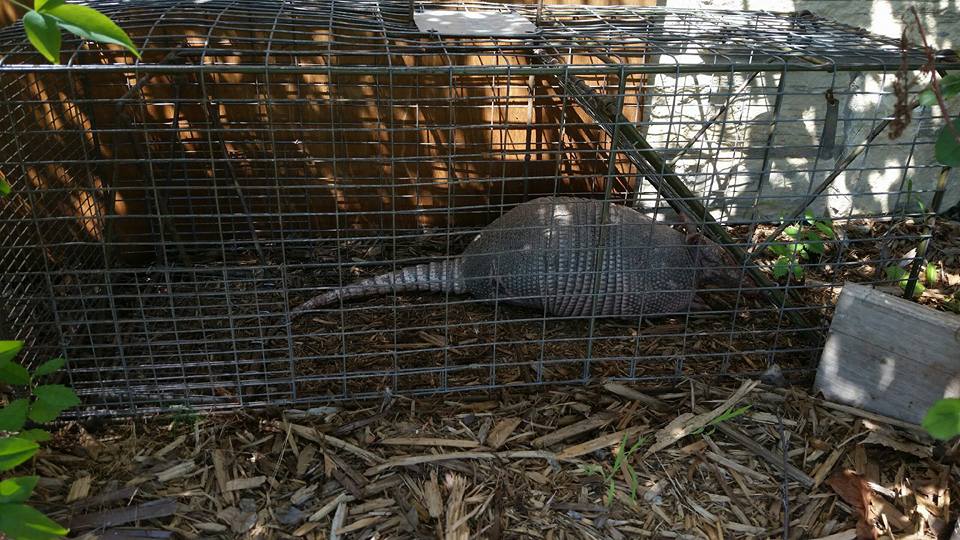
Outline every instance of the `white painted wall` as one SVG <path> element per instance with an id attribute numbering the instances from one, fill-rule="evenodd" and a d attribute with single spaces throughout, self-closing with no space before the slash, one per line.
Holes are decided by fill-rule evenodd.
<path id="1" fill-rule="evenodd" d="M 716 217 L 751 219 L 761 218 L 774 219 L 797 204 L 800 196 L 823 179 L 834 166 L 834 158 L 817 158 L 822 121 L 826 111 L 825 89 L 832 87 L 841 96 L 837 143 L 849 149 L 862 142 L 873 121 L 894 111 L 891 92 L 894 66 L 887 72 L 861 75 L 810 73 L 788 73 L 786 92 L 769 161 L 770 173 L 757 198 L 757 181 L 761 177 L 759 145 L 765 145 L 776 91 L 776 74 L 761 75 L 754 84 L 749 98 L 737 100 L 728 113 L 729 122 L 722 132 L 718 126 L 704 140 L 721 142 L 725 146 L 743 146 L 737 150 L 701 148 L 700 158 L 678 161 L 678 171 L 688 175 L 700 195 L 708 195 Z M 908 175 L 915 189 L 932 190 L 939 168 L 934 165 L 931 144 L 917 145 L 910 160 L 911 140 L 933 141 L 938 122 L 916 121 L 899 140 L 891 141 L 885 132 L 874 141 L 878 144 L 833 183 L 829 198 L 815 209 L 837 218 L 884 214 L 909 202 L 896 195 L 904 181 L 904 164 L 912 163 Z M 899 38 L 908 6 L 916 5 L 935 48 L 960 48 L 960 0 L 659 0 L 662 6 L 682 8 L 739 9 L 791 12 L 804 10 L 882 35 Z M 679 77 L 659 76 L 655 85 L 662 93 L 653 99 L 648 136 L 655 147 L 676 148 L 700 127 L 692 122 L 705 118 L 723 102 L 731 84 L 727 76 L 693 75 Z M 944 209 L 960 200 L 960 174 L 953 170 Z M 673 95 L 679 87 L 687 96 L 678 101 Z M 752 211 L 754 197 L 760 200 L 758 215 Z M 683 60 L 705 61 L 699 55 L 691 54 Z M 953 100 L 953 111 L 960 110 L 960 100 Z M 674 58 L 662 58 L 661 63 L 674 63 Z M 734 88 L 744 79 L 738 75 L 733 84 Z M 932 192 L 922 196 L 928 203 Z"/>

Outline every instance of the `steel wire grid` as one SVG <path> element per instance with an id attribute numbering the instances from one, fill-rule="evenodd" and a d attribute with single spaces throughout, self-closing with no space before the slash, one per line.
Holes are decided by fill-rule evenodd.
<path id="1" fill-rule="evenodd" d="M 4 302 L 0 331 L 30 342 L 33 359 L 62 354 L 70 360 L 68 380 L 86 400 L 81 414 L 124 414 L 186 407 L 208 409 L 271 405 L 294 406 L 331 399 L 374 397 L 388 391 L 416 394 L 616 378 L 650 381 L 735 373 L 757 374 L 775 362 L 789 374 L 805 375 L 818 356 L 836 288 L 845 280 L 883 282 L 883 267 L 902 261 L 922 229 L 870 223 L 921 214 L 915 201 L 929 201 L 935 169 L 929 155 L 938 118 L 920 107 L 902 138 L 875 137 L 892 110 L 890 88 L 897 67 L 915 69 L 926 60 L 918 51 L 899 52 L 898 43 L 807 14 L 669 10 L 642 7 L 524 6 L 470 3 L 416 5 L 482 12 L 512 8 L 538 24 L 539 35 L 495 38 L 443 36 L 417 31 L 405 2 L 215 0 L 207 2 L 156 1 L 95 4 L 127 30 L 144 53 L 141 63 L 119 49 L 65 40 L 64 66 L 47 66 L 14 26 L 0 32 L 0 74 L 3 171 L 16 190 L 0 207 L 0 262 Z M 650 181 L 664 177 L 624 149 L 627 127 L 636 127 L 675 168 L 698 199 L 748 248 L 861 145 L 866 147 L 812 207 L 833 219 L 840 237 L 806 265 L 802 280 L 791 274 L 778 284 L 802 298 L 802 304 L 773 305 L 742 287 L 711 293 L 712 311 L 643 320 L 549 317 L 544 312 L 452 294 L 414 293 L 376 297 L 324 308 L 288 325 L 287 311 L 319 292 L 411 264 L 456 256 L 481 228 L 521 201 L 552 193 L 600 197 L 631 206 L 668 225 L 678 220 Z M 572 76 L 623 114 L 605 125 L 557 81 Z M 769 272 L 773 257 L 761 253 L 755 260 Z M 791 323 L 789 312 L 803 313 L 808 325 Z"/>

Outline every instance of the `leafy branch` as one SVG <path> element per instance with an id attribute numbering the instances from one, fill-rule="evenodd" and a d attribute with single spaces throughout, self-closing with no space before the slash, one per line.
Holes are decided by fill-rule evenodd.
<path id="1" fill-rule="evenodd" d="M 83 39 L 103 43 L 121 45 L 140 59 L 141 55 L 128 35 L 108 17 L 95 9 L 85 6 L 67 3 L 63 0 L 34 0 L 33 9 L 17 0 L 8 0 L 26 11 L 23 17 L 23 23 L 26 35 L 31 44 L 50 62 L 56 64 L 60 63 L 62 31 L 67 31 Z"/>
<path id="2" fill-rule="evenodd" d="M 0 383 L 26 387 L 27 397 L 10 400 L 0 411 L 0 433 L 6 433 L 0 440 L 0 471 L 9 471 L 31 459 L 39 451 L 39 443 L 49 440 L 52 436 L 45 429 L 27 426 L 29 421 L 39 425 L 54 421 L 63 411 L 80 403 L 75 393 L 68 387 L 57 384 L 39 384 L 40 380 L 53 374 L 63 368 L 66 362 L 63 358 L 52 359 L 38 366 L 31 372 L 13 360 L 23 347 L 23 341 L 0 341 Z M 62 537 L 69 531 L 26 503 L 39 481 L 37 476 L 8 477 L 0 482 L 0 533 L 16 540 L 49 540 Z"/>

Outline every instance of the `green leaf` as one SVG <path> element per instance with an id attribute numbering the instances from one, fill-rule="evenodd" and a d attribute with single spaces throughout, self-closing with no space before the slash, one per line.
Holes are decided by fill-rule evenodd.
<path id="1" fill-rule="evenodd" d="M 948 126 L 941 128 L 940 133 L 935 144 L 935 157 L 940 164 L 944 166 L 956 167 L 960 166 L 960 143 L 954 135 L 954 131 L 960 134 L 960 118 L 956 118 L 952 123 L 955 130 L 950 130 Z"/>
<path id="2" fill-rule="evenodd" d="M 31 10 L 23 15 L 23 23 L 26 34 L 32 45 L 51 63 L 60 64 L 59 60 L 62 36 L 56 20 L 51 16 Z"/>
<path id="3" fill-rule="evenodd" d="M 791 255 L 792 251 L 788 246 L 776 244 L 778 245 L 771 245 L 768 249 L 775 254 L 785 257 Z"/>
<path id="4" fill-rule="evenodd" d="M 890 280 L 899 282 L 908 278 L 909 273 L 903 268 L 899 266 L 893 265 L 895 266 L 890 266 L 885 269 L 885 274 Z"/>
<path id="5" fill-rule="evenodd" d="M 38 11 L 43 11 L 65 3 L 65 0 L 34 0 L 34 9 Z"/>
<path id="6" fill-rule="evenodd" d="M 814 226 L 827 238 L 831 240 L 835 238 L 835 233 L 832 227 L 826 223 L 817 221 L 819 222 L 814 222 Z"/>
<path id="7" fill-rule="evenodd" d="M 960 95 L 960 73 L 954 73 L 942 78 L 939 83 L 942 95 L 947 99 L 956 95 Z"/>
<path id="8" fill-rule="evenodd" d="M 26 477 L 15 477 L 0 481 L 0 504 L 18 503 L 26 501 L 32 493 L 39 479 L 36 475 Z"/>
<path id="9" fill-rule="evenodd" d="M 608 486 L 606 497 L 608 505 L 613 503 L 615 492 L 616 487 L 615 480 L 611 479 Z"/>
<path id="10" fill-rule="evenodd" d="M 31 441 L 39 442 L 43 442 L 51 440 L 51 434 L 43 429 L 34 428 L 36 429 L 32 429 L 20 432 L 17 436 L 19 438 Z"/>
<path id="11" fill-rule="evenodd" d="M 944 98 L 948 98 L 960 94 L 960 74 L 955 73 L 942 78 L 939 82 L 941 93 Z M 937 97 L 930 86 L 918 95 L 919 105 L 928 106 L 932 106 L 937 104 Z"/>
<path id="12" fill-rule="evenodd" d="M 6 197 L 12 192 L 12 188 L 10 184 L 6 180 L 4 176 L 0 173 L 0 197 Z"/>
<path id="13" fill-rule="evenodd" d="M 803 213 L 805 218 L 808 222 L 813 223 L 815 220 L 815 216 L 812 210 L 808 209 Z"/>
<path id="14" fill-rule="evenodd" d="M 39 377 L 51 374 L 61 369 L 66 364 L 66 360 L 61 357 L 52 359 L 38 366 L 34 371 L 34 377 Z"/>
<path id="15" fill-rule="evenodd" d="M 637 494 L 639 490 L 639 483 L 636 472 L 632 466 L 627 465 L 627 470 L 629 474 L 631 485 L 631 500 L 636 500 Z"/>
<path id="16" fill-rule="evenodd" d="M 0 471 L 10 470 L 31 458 L 37 451 L 39 447 L 36 442 L 26 440 L 15 437 L 0 438 Z"/>
<path id="17" fill-rule="evenodd" d="M 928 410 L 922 422 L 922 426 L 932 437 L 942 440 L 947 440 L 952 438 L 960 433 L 960 399 L 950 398 L 939 400 L 932 406 Z"/>
<path id="18" fill-rule="evenodd" d="M 72 390 L 62 385 L 42 385 L 34 389 L 34 394 L 36 398 L 29 412 L 29 418 L 34 421 L 40 423 L 44 423 L 52 421 L 64 410 L 80 404 L 80 401 Z"/>
<path id="19" fill-rule="evenodd" d="M 780 256 L 775 262 L 773 269 L 773 273 L 774 277 L 779 278 L 785 277 L 789 271 L 789 268 L 791 263 L 790 259 L 785 256 Z"/>
<path id="20" fill-rule="evenodd" d="M 30 382 L 30 376 L 28 371 L 22 366 L 13 362 L 8 362 L 4 364 L 0 364 L 0 382 L 5 382 L 14 385 L 28 385 Z"/>
<path id="21" fill-rule="evenodd" d="M 0 431 L 15 432 L 22 430 L 26 422 L 29 403 L 28 399 L 18 399 L 11 402 L 0 410 Z"/>
<path id="22" fill-rule="evenodd" d="M 42 14 L 54 17 L 61 28 L 82 38 L 98 42 L 121 45 L 131 51 L 137 58 L 141 58 L 140 54 L 127 34 L 118 26 L 106 16 L 94 9 L 86 6 L 63 3 L 55 6 L 45 5 Z"/>
<path id="23" fill-rule="evenodd" d="M 796 238 L 799 234 L 799 227 L 795 226 L 796 225 L 793 225 L 789 226 L 784 229 L 784 233 L 793 238 Z"/>
<path id="24" fill-rule="evenodd" d="M 23 348 L 23 341 L 0 341 L 0 364 L 7 362 L 15 357 L 18 352 Z"/>
<path id="25" fill-rule="evenodd" d="M 804 274 L 804 270 L 802 266 L 798 264 L 796 264 L 792 266 L 793 271 L 795 279 L 800 279 L 802 278 Z"/>
<path id="26" fill-rule="evenodd" d="M 35 509 L 25 504 L 6 504 L 0 506 L 0 530 L 8 536 L 17 540 L 50 540 L 61 538 L 68 533 L 69 529 L 64 528 Z"/>
<path id="27" fill-rule="evenodd" d="M 938 273 L 936 265 L 928 262 L 925 268 L 925 280 L 928 286 L 935 286 L 938 280 Z"/>
<path id="28" fill-rule="evenodd" d="M 825 249 L 823 243 L 814 231 L 806 231 L 806 237 L 808 241 L 805 245 L 805 249 L 821 255 L 825 253 Z"/>
<path id="29" fill-rule="evenodd" d="M 899 287 L 905 291 L 909 280 L 909 272 L 905 269 L 899 266 L 891 266 L 884 269 L 888 279 L 896 282 Z M 921 296 L 925 289 L 924 285 L 919 280 L 915 283 L 913 297 Z"/>

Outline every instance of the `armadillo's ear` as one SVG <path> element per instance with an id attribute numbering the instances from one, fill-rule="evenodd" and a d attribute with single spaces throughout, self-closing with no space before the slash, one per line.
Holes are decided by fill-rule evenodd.
<path id="1" fill-rule="evenodd" d="M 703 234 L 695 230 L 686 232 L 685 240 L 686 244 L 690 246 L 697 246 L 701 245 L 706 244 L 705 238 Z"/>

